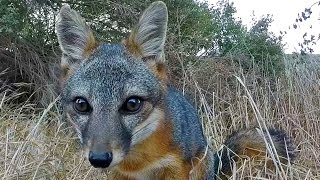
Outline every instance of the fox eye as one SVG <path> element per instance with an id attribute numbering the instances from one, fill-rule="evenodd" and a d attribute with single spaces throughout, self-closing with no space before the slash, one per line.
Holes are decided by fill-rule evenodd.
<path id="1" fill-rule="evenodd" d="M 141 98 L 133 96 L 134 97 L 129 97 L 122 106 L 121 109 L 123 111 L 127 113 L 136 113 L 141 110 L 141 108 L 143 104 L 143 100 Z"/>
<path id="2" fill-rule="evenodd" d="M 76 111 L 80 113 L 87 113 L 91 111 L 91 108 L 88 102 L 83 98 L 79 97 L 75 99 L 74 104 L 73 106 Z"/>

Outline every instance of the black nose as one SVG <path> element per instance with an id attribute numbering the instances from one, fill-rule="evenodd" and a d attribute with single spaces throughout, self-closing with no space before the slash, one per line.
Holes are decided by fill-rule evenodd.
<path id="1" fill-rule="evenodd" d="M 92 166 L 96 168 L 105 168 L 109 166 L 112 160 L 112 152 L 96 152 L 90 151 L 89 154 L 89 160 Z"/>

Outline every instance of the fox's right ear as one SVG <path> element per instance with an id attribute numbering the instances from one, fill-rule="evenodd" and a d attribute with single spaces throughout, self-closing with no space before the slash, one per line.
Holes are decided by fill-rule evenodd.
<path id="1" fill-rule="evenodd" d="M 85 21 L 76 11 L 71 9 L 69 5 L 64 5 L 61 9 L 58 15 L 55 28 L 59 44 L 63 54 L 61 61 L 62 73 L 63 78 L 67 78 L 66 76 L 76 69 L 82 61 L 83 61 L 91 54 L 98 44 L 94 37 L 93 33 L 90 28 Z"/>

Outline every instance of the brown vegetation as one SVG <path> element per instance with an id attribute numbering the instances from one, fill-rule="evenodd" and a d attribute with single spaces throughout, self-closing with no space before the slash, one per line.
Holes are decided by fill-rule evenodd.
<path id="1" fill-rule="evenodd" d="M 178 58 L 170 60 L 176 62 L 176 66 L 171 66 L 171 72 L 179 72 L 171 75 L 172 79 L 176 86 L 192 98 L 198 108 L 200 117 L 204 125 L 205 132 L 215 150 L 220 149 L 227 136 L 239 129 L 253 127 L 266 128 L 264 126 L 282 128 L 287 132 L 296 146 L 295 150 L 296 158 L 291 164 L 278 166 L 272 170 L 268 169 L 266 164 L 259 160 L 249 161 L 245 159 L 233 172 L 236 179 L 249 178 L 295 179 L 319 179 L 320 157 L 320 135 L 319 131 L 320 127 L 320 95 L 319 70 L 315 71 L 314 64 L 309 68 L 307 64 L 301 65 L 291 65 L 295 61 L 284 59 L 287 63 L 286 73 L 284 76 L 271 78 L 257 72 L 253 69 L 245 71 L 235 62 L 235 58 L 230 57 L 222 59 L 208 59 L 185 63 L 179 62 Z M 93 168 L 88 163 L 82 156 L 78 141 L 70 126 L 62 121 L 59 112 L 59 108 L 56 102 L 58 98 L 45 108 L 41 108 L 25 98 L 20 101 L 11 102 L 12 98 L 16 99 L 25 96 L 12 89 L 10 94 L 5 90 L 0 92 L 0 139 L 0 176 L 6 179 L 14 179 L 18 178 L 27 179 L 100 179 L 107 177 L 107 173 Z M 43 81 L 28 81 L 33 83 L 33 87 L 43 86 Z M 10 73 L 4 73 L 0 76 L 11 77 Z M 34 90 L 27 89 L 28 94 L 32 94 Z M 43 72 L 48 72 L 42 65 Z M 31 69 L 32 73 L 40 71 Z M 180 64 L 186 64 L 182 69 Z"/>

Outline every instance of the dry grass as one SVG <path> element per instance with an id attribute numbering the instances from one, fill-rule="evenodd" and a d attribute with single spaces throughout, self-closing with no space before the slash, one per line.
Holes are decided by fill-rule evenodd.
<path id="1" fill-rule="evenodd" d="M 1 38 L 0 45 L 0 92 L 5 91 L 7 95 L 11 95 L 9 99 L 4 99 L 16 102 L 16 103 L 26 101 L 39 104 L 39 105 L 46 106 L 53 100 L 56 95 L 53 84 L 56 80 L 56 78 L 51 78 L 54 74 L 54 66 L 59 60 L 58 56 L 48 54 L 50 51 L 44 49 L 40 47 L 36 47 L 29 43 L 22 40 L 17 40 L 15 41 L 11 39 Z"/>
<path id="2" fill-rule="evenodd" d="M 219 149 L 227 136 L 238 129 L 255 126 L 260 128 L 271 127 L 282 128 L 288 133 L 296 147 L 295 152 L 297 156 L 292 164 L 277 166 L 273 171 L 269 170 L 263 162 L 246 160 L 234 170 L 234 179 L 241 179 L 245 178 L 260 179 L 320 179 L 320 130 L 320 94 L 319 69 L 313 70 L 305 64 L 302 66 L 287 64 L 286 76 L 275 79 L 270 79 L 253 72 L 244 72 L 239 68 L 230 64 L 220 63 L 209 61 L 204 61 L 199 64 L 186 67 L 184 73 L 184 78 L 177 83 L 182 90 L 194 98 L 206 133 L 214 149 Z M 27 102 L 17 105 L 10 104 L 10 96 L 0 92 L 0 176 L 5 179 L 102 179 L 107 177 L 107 173 L 91 168 L 82 156 L 78 140 L 69 125 L 62 121 L 56 103 L 52 103 L 45 109 L 37 109 L 35 105 Z M 314 63 L 310 67 L 315 68 Z"/>

